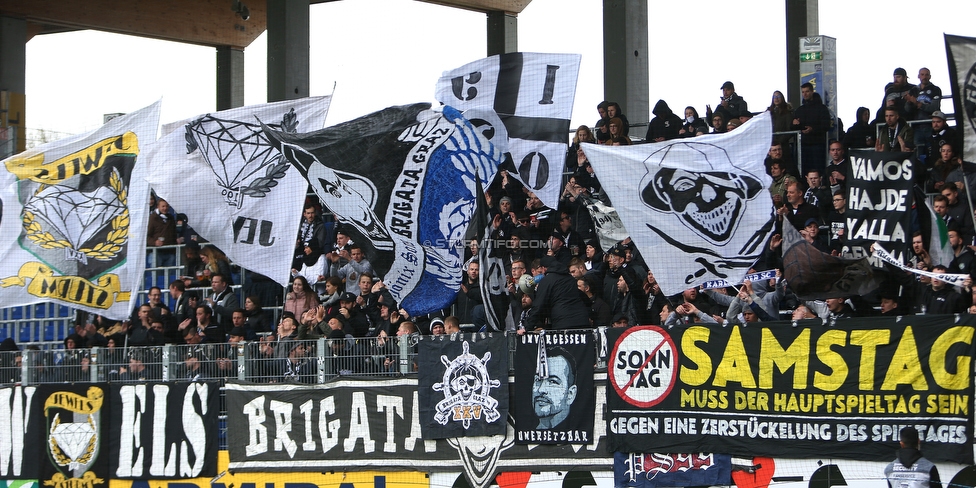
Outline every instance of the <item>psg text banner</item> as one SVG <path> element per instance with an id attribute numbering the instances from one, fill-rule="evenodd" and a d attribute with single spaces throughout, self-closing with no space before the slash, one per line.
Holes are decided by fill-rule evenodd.
<path id="1" fill-rule="evenodd" d="M 815 457 L 826 451 L 839 458 L 887 462 L 898 445 L 898 433 L 908 425 L 919 429 L 928 459 L 972 464 L 973 341 L 975 317 L 923 316 L 894 318 L 866 318 L 823 326 L 819 320 L 777 323 L 762 327 L 716 327 L 695 326 L 666 329 L 652 326 L 607 331 L 612 349 L 608 364 L 608 433 L 613 452 L 722 452 L 741 456 Z"/>

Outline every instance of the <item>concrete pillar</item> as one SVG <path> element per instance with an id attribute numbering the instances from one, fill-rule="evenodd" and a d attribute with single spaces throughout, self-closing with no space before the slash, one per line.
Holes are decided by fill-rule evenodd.
<path id="1" fill-rule="evenodd" d="M 603 40 L 604 48 L 604 100 L 618 102 L 631 124 L 646 124 L 649 120 L 649 113 L 648 0 L 604 0 Z M 642 137 L 647 129 L 637 128 L 631 130 L 630 135 Z"/>
<path id="2" fill-rule="evenodd" d="M 25 77 L 26 63 L 27 20 L 0 16 L 0 90 L 4 90 L 22 94 L 26 92 L 26 81 Z"/>
<path id="3" fill-rule="evenodd" d="M 819 11 L 818 0 L 785 0 L 786 26 L 787 87 L 786 92 L 787 100 L 795 107 L 799 107 L 801 102 L 800 87 L 800 81 L 799 38 L 819 35 Z"/>
<path id="4" fill-rule="evenodd" d="M 6 96 L 0 102 L 0 127 L 9 128 L 9 132 L 5 132 L 4 138 L 16 139 L 12 142 L 0 139 L 0 159 L 26 149 L 26 101 L 25 97 L 26 85 L 26 59 L 27 21 L 22 19 L 0 16 L 0 91 L 6 92 Z"/>
<path id="5" fill-rule="evenodd" d="M 244 89 L 245 85 L 244 64 L 244 51 L 230 46 L 221 46 L 216 48 L 217 61 L 216 66 L 216 81 L 217 85 L 216 96 L 216 106 L 218 111 L 244 106 Z"/>
<path id="6" fill-rule="evenodd" d="M 309 74 L 310 70 L 309 39 L 309 0 L 267 0 L 268 64 L 268 102 L 303 98 L 309 96 Z"/>
<path id="7" fill-rule="evenodd" d="M 518 52 L 518 47 L 517 16 L 503 11 L 491 11 L 487 13 L 487 56 L 490 56 L 507 53 Z"/>

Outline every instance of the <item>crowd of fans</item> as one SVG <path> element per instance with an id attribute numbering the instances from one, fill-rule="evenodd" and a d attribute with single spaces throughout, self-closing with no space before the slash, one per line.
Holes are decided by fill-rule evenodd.
<path id="1" fill-rule="evenodd" d="M 512 319 L 501 326 L 511 332 L 659 324 L 671 327 L 691 323 L 727 324 L 820 318 L 823 323 L 854 316 L 976 312 L 970 279 L 958 287 L 893 268 L 881 271 L 883 282 L 876 295 L 806 301 L 795 295 L 782 277 L 782 225 L 793 225 L 803 238 L 825 253 L 843 255 L 846 242 L 848 151 L 855 148 L 911 153 L 916 159 L 915 182 L 921 190 L 935 194 L 934 209 L 946 221 L 955 257 L 950 263 L 934 263 L 919 229 L 913 229 L 910 265 L 935 272 L 972 273 L 976 234 L 970 196 L 976 194 L 976 174 L 959 158 L 960 142 L 941 109 L 941 90 L 931 82 L 928 68 L 918 70 L 919 85 L 910 84 L 905 70 L 899 67 L 883 91 L 883 102 L 872 117 L 869 108 L 858 108 L 854 125 L 844 131 L 809 83 L 801 86 L 802 106 L 793 108 L 777 90 L 766 109 L 772 116 L 774 134 L 765 164 L 772 181 L 770 198 L 776 208 L 777 228 L 755 270 L 776 270 L 774 279 L 727 288 L 689 289 L 676 296 L 664 296 L 654 274 L 655 262 L 668 257 L 642 255 L 629 238 L 603 250 L 586 204 L 596 201 L 612 206 L 586 157 L 585 144 L 633 145 L 630 124 L 619 104 L 605 101 L 598 105 L 599 121 L 576 129 L 564 163 L 568 178 L 557 208 L 548 208 L 504 168 L 486 192 L 492 226 L 488 252 L 504 263 L 509 302 L 503 312 Z M 155 249 L 155 266 L 176 266 L 176 249 L 182 249 L 183 276 L 169 284 L 167 301 L 159 288 L 150 288 L 147 303 L 136 309 L 128 322 L 114 322 L 92 315 L 65 342 L 65 350 L 102 346 L 119 366 L 113 372 L 121 381 L 145 378 L 154 374 L 139 354 L 112 357 L 125 346 L 173 344 L 193 345 L 182 364 L 185 378 L 234 376 L 238 370 L 235 345 L 245 343 L 270 364 L 269 379 L 307 381 L 318 367 L 305 339 L 328 338 L 337 370 L 347 373 L 395 371 L 398 359 L 393 337 L 489 330 L 490 305 L 479 285 L 478 241 L 471 242 L 457 299 L 451 308 L 425 316 L 414 316 L 397 305 L 360 245 L 311 198 L 305 206 L 292 260 L 291 286 L 283 292 L 269 279 L 256 275 L 241 297 L 233 290 L 234 270 L 224 254 L 194 233 L 185 214 L 175 213 L 164 200 L 155 201 L 146 244 Z M 686 107 L 681 118 L 661 99 L 655 105 L 642 142 L 658 142 L 732 131 L 754 115 L 731 81 L 723 83 L 720 103 L 700 117 L 696 107 Z M 84 354 L 64 354 L 64 359 L 81 378 L 88 376 Z M 264 310 L 281 306 L 280 316 Z"/>

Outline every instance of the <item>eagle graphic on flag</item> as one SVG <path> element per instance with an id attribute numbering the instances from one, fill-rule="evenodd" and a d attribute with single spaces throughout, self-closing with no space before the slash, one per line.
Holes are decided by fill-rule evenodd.
<path id="1" fill-rule="evenodd" d="M 464 236 L 473 217 L 479 178 L 484 186 L 494 178 L 507 147 L 508 133 L 494 111 L 473 109 L 463 113 L 447 105 L 440 112 L 431 110 L 430 104 L 423 103 L 388 108 L 361 118 L 311 133 L 295 134 L 265 128 L 268 137 L 284 156 L 307 180 L 321 201 L 351 233 L 354 241 L 362 245 L 372 265 L 402 308 L 417 316 L 445 308 L 453 302 L 460 286 Z"/>

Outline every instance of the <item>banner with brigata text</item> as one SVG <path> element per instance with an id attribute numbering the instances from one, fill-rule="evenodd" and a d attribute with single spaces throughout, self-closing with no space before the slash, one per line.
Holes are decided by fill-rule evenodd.
<path id="1" fill-rule="evenodd" d="M 918 428 L 927 459 L 972 464 L 973 344 L 976 317 L 918 316 L 914 317 L 841 319 L 832 327 L 780 324 L 759 328 L 694 326 L 668 329 L 650 326 L 608 330 L 611 356 L 608 361 L 608 434 L 613 452 L 719 452 L 745 457 L 815 458 L 828 451 L 835 458 L 887 462 L 898 447 L 898 432 L 907 425 Z"/>
<path id="2" fill-rule="evenodd" d="M 229 382 L 226 386 L 227 423 L 236 427 L 228 430 L 229 469 L 234 472 L 299 472 L 321 473 L 341 467 L 348 472 L 367 470 L 463 473 L 471 488 L 487 488 L 500 472 L 538 470 L 539 465 L 555 471 L 605 469 L 613 462 L 606 440 L 603 381 L 591 393 L 596 400 L 593 437 L 587 444 L 531 445 L 517 443 L 513 417 L 506 414 L 501 419 L 502 435 L 462 436 L 436 440 L 423 437 L 420 426 L 427 402 L 420 398 L 417 379 L 341 379 L 322 385 L 271 384 L 267 385 Z M 472 364 L 451 377 L 459 381 L 474 381 L 478 366 Z M 506 376 L 500 386 L 508 394 L 512 385 Z"/>

